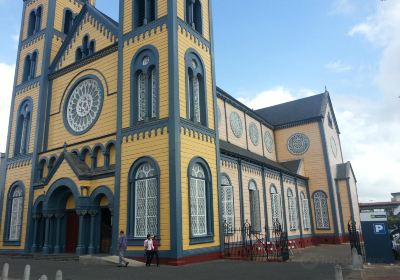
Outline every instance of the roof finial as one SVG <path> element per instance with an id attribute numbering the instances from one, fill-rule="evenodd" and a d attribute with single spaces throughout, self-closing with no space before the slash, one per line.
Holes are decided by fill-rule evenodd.
<path id="1" fill-rule="evenodd" d="M 328 92 L 327 87 L 325 84 L 325 92 L 323 92 L 329 94 L 329 90 Z"/>
<path id="2" fill-rule="evenodd" d="M 64 152 L 67 152 L 67 145 L 68 147 L 67 142 L 64 142 L 63 149 L 64 147 Z"/>

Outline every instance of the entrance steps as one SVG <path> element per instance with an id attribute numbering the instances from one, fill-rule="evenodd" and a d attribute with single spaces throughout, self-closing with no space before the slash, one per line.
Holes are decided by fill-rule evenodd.
<path id="1" fill-rule="evenodd" d="M 85 255 L 79 257 L 79 263 L 86 265 L 118 265 L 119 260 L 119 256 L 113 256 L 107 255 L 109 256 L 103 256 Z M 128 267 L 143 267 L 144 263 L 130 259 L 126 259 L 129 263 Z"/>

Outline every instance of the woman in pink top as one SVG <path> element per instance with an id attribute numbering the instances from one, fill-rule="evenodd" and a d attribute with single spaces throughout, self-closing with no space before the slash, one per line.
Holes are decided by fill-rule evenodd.
<path id="1" fill-rule="evenodd" d="M 153 241 L 150 234 L 149 235 L 148 233 L 147 238 L 144 242 L 144 246 L 146 257 L 146 266 L 150 266 L 152 261 L 153 256 L 153 252 L 154 248 L 153 245 Z"/>

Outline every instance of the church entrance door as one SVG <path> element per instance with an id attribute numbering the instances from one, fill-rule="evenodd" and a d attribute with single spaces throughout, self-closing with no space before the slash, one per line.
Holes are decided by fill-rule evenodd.
<path id="1" fill-rule="evenodd" d="M 109 254 L 110 252 L 111 241 L 112 233 L 112 228 L 111 221 L 112 217 L 110 209 L 107 207 L 102 207 L 101 210 L 101 238 L 100 249 L 100 253 Z"/>
<path id="2" fill-rule="evenodd" d="M 78 216 L 75 211 L 68 211 L 67 214 L 67 218 L 66 237 L 66 241 L 65 252 L 68 253 L 75 253 L 77 245 L 78 239 L 78 226 L 79 228 L 78 221 Z"/>

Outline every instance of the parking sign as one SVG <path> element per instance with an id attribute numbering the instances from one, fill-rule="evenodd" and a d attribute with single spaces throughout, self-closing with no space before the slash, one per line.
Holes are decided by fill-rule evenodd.
<path id="1" fill-rule="evenodd" d="M 386 234 L 386 228 L 384 223 L 374 223 L 373 225 L 375 235 L 376 234 Z"/>

